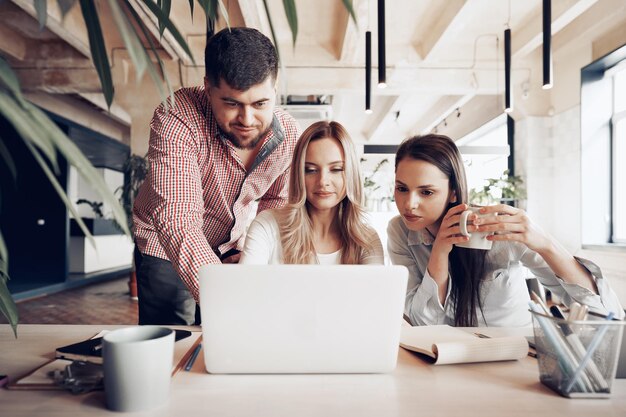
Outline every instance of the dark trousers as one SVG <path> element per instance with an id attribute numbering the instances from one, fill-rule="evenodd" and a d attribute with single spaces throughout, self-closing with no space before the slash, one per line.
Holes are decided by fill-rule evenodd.
<path id="1" fill-rule="evenodd" d="M 190 292 L 169 261 L 143 254 L 136 247 L 134 253 L 137 279 L 139 310 L 139 325 L 199 325 L 201 321 L 200 316 L 200 309 Z"/>
<path id="2" fill-rule="evenodd" d="M 135 247 L 134 256 L 138 290 L 139 312 L 139 325 L 199 325 L 201 322 L 200 309 L 190 292 L 169 261 L 143 254 Z M 231 250 L 220 256 L 221 260 L 239 252 L 237 250 Z"/>

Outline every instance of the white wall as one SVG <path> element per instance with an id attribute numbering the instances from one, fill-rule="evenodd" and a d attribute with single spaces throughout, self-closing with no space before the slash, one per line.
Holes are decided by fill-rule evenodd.
<path id="1" fill-rule="evenodd" d="M 592 260 L 600 266 L 621 300 L 622 304 L 626 306 L 626 252 L 613 251 L 583 250 L 581 240 L 582 219 L 581 210 L 581 198 L 594 198 L 594 195 L 582 195 L 581 188 L 580 89 L 580 76 L 573 76 L 567 72 L 580 72 L 581 67 L 591 62 L 591 58 L 586 62 L 566 68 L 561 66 L 561 71 L 555 73 L 555 82 L 564 84 L 559 91 L 552 92 L 560 98 L 554 101 L 560 110 L 552 116 L 529 116 L 516 121 L 516 170 L 526 179 L 528 191 L 527 211 L 536 223 L 562 243 L 573 254 Z M 563 89 L 575 90 L 563 95 Z M 569 102 L 564 101 L 565 97 L 569 97 Z"/>
<path id="2" fill-rule="evenodd" d="M 84 199 L 96 202 L 102 202 L 102 198 L 78 173 L 75 167 L 71 166 L 69 173 L 69 181 L 67 194 L 77 212 L 80 217 L 91 218 L 96 217 L 90 206 L 86 204 L 77 205 L 76 202 L 79 199 Z M 96 168 L 96 171 L 101 175 L 111 192 L 115 193 L 124 184 L 124 173 L 106 168 Z M 105 202 L 101 209 L 105 218 L 112 218 L 112 208 Z"/>

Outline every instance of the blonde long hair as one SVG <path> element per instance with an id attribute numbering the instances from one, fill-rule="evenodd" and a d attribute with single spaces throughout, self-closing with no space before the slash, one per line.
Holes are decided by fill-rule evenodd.
<path id="1" fill-rule="evenodd" d="M 313 242 L 312 222 L 308 210 L 309 205 L 306 198 L 305 175 L 305 158 L 308 145 L 312 141 L 324 138 L 333 138 L 339 142 L 344 152 L 344 179 L 346 187 L 346 195 L 339 205 L 337 217 L 343 249 L 341 259 L 341 264 L 358 264 L 364 253 L 373 251 L 373 246 L 370 240 L 373 230 L 363 222 L 364 211 L 362 201 L 363 196 L 361 174 L 354 144 L 344 127 L 336 122 L 319 121 L 309 126 L 302 134 L 295 148 L 290 173 L 288 206 L 276 211 L 283 251 L 284 264 L 295 264 L 318 263 Z"/>

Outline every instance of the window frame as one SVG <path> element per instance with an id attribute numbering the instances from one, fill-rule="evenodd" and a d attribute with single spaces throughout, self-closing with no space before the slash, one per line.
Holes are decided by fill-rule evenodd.
<path id="1" fill-rule="evenodd" d="M 614 150 L 615 146 L 615 129 L 617 122 L 626 119 L 626 110 L 615 112 L 615 75 L 626 67 L 626 44 L 581 69 L 580 139 L 581 147 L 581 247 L 585 249 L 614 252 L 626 252 L 626 240 L 619 239 L 615 241 L 613 232 L 615 217 L 615 170 L 616 162 Z M 585 180 L 594 171 L 593 177 L 601 179 L 592 186 Z M 593 195 L 593 204 L 600 205 L 601 211 L 590 209 L 591 205 L 589 195 Z M 597 161 L 592 157 L 600 157 L 601 161 Z M 602 104 L 609 101 L 610 105 Z M 602 168 L 603 163 L 606 168 Z"/>

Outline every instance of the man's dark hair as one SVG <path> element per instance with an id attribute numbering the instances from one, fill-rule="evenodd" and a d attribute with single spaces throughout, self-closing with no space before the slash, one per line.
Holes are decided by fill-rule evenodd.
<path id="1" fill-rule="evenodd" d="M 212 85 L 219 86 L 220 81 L 224 80 L 230 87 L 240 91 L 244 91 L 255 85 L 262 83 L 270 76 L 273 82 L 277 79 L 278 61 L 276 50 L 270 40 L 258 30 L 250 28 L 226 28 L 217 33 L 208 40 L 205 50 L 205 58 L 206 76 Z"/>

